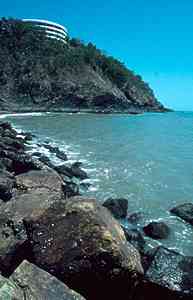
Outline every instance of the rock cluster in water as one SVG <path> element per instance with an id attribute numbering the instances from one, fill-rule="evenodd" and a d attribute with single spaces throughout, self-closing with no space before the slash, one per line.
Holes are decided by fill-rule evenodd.
<path id="1" fill-rule="evenodd" d="M 45 144 L 46 148 L 65 162 L 61 166 L 56 166 L 45 156 L 38 152 L 33 156 L 26 153 L 27 143 L 33 136 L 25 133 L 21 138 L 8 122 L 0 123 L 0 273 L 0 299 L 49 299 L 93 299 L 129 299 L 133 300 L 166 299 L 193 299 L 193 257 L 187 257 L 161 246 L 154 249 L 148 249 L 143 232 L 137 229 L 130 229 L 122 227 L 116 218 L 123 218 L 127 217 L 128 202 L 124 199 L 109 199 L 102 205 L 95 199 L 90 199 L 80 195 L 80 186 L 88 176 L 82 168 L 81 162 L 70 165 L 66 165 L 67 155 L 59 149 L 49 144 Z M 154 238 L 167 238 L 170 229 L 163 223 L 153 222 L 144 228 L 144 233 Z M 184 206 L 176 208 L 172 212 L 191 223 L 192 206 L 184 203 Z M 134 224 L 140 218 L 140 214 L 134 214 L 128 218 Z"/>

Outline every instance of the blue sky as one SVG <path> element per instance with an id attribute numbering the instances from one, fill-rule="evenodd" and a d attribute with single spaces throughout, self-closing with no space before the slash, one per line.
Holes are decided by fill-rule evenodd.
<path id="1" fill-rule="evenodd" d="M 86 42 L 91 41 L 108 54 L 112 55 L 124 62 L 127 66 L 138 74 L 142 75 L 143 79 L 150 84 L 159 100 L 167 106 L 180 110 L 193 110 L 193 20 L 193 1 L 191 0 L 126 0 L 96 0 L 86 0 L 82 1 L 78 0 L 60 0 L 56 1 L 50 0 L 9 0 L 1 2 L 0 11 L 1 16 L 23 18 L 35 18 L 48 19 L 65 25 L 68 29 L 71 36 L 78 37 Z"/>

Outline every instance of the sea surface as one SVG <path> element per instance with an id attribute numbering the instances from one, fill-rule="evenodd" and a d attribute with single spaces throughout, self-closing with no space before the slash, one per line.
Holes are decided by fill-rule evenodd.
<path id="1" fill-rule="evenodd" d="M 6 115 L 0 117 L 10 121 L 19 130 L 30 131 L 36 135 L 33 142 L 38 143 L 49 141 L 67 152 L 70 162 L 82 161 L 84 168 L 88 173 L 91 186 L 85 194 L 96 197 L 101 202 L 110 197 L 123 197 L 129 199 L 129 214 L 142 211 L 143 217 L 136 226 L 140 228 L 153 220 L 162 220 L 168 224 L 171 229 L 171 233 L 168 239 L 160 243 L 185 255 L 193 255 L 193 226 L 187 224 L 176 217 L 170 214 L 169 210 L 176 205 L 188 202 L 193 202 L 193 112 L 172 112 L 170 113 L 149 113 L 141 115 L 113 115 L 91 114 L 45 113 Z M 147 239 L 151 247 L 159 245 L 160 242 Z M 31 145 L 30 152 L 37 150 L 37 146 Z M 50 155 L 47 149 L 40 148 L 45 154 Z M 62 162 L 51 157 L 58 165 Z M 123 221 L 126 226 L 130 225 Z"/>

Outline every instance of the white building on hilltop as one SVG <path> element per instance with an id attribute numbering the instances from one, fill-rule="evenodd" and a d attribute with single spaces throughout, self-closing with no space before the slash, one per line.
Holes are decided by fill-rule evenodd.
<path id="1" fill-rule="evenodd" d="M 37 28 L 38 29 L 44 29 L 46 32 L 47 37 L 63 41 L 64 42 L 65 42 L 68 35 L 68 33 L 67 29 L 63 26 L 54 22 L 49 21 L 45 20 L 33 19 L 22 19 L 22 21 Z"/>

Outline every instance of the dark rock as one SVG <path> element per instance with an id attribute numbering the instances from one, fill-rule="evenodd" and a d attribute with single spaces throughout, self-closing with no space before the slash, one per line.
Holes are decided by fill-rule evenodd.
<path id="1" fill-rule="evenodd" d="M 0 199 L 4 201 L 7 201 L 11 199 L 13 194 L 13 189 L 15 186 L 15 180 L 11 174 L 7 172 L 3 171 L 0 171 Z"/>
<path id="2" fill-rule="evenodd" d="M 66 161 L 68 160 L 67 156 L 65 152 L 60 150 L 58 147 L 53 146 L 49 144 L 43 144 L 44 147 L 50 151 L 50 152 L 55 154 L 57 158 L 61 159 L 62 160 Z"/>
<path id="3" fill-rule="evenodd" d="M 136 249 L 130 244 L 126 242 L 125 236 L 119 224 L 111 215 L 108 211 L 95 200 L 75 197 L 68 200 L 64 203 L 56 203 L 48 209 L 42 217 L 35 219 L 26 219 L 25 224 L 29 240 L 32 246 L 32 262 L 49 272 L 68 284 L 71 288 L 75 289 L 89 299 L 108 299 L 108 294 L 112 295 L 111 299 L 118 299 L 120 293 L 126 297 L 130 295 L 134 289 L 139 277 L 143 272 L 140 261 L 140 256 Z"/>
<path id="4" fill-rule="evenodd" d="M 193 225 L 193 204 L 191 203 L 185 203 L 171 209 L 170 211 L 173 215 L 174 214 L 190 224 Z"/>
<path id="5" fill-rule="evenodd" d="M 108 208 L 113 215 L 114 217 L 119 218 L 125 218 L 127 216 L 128 204 L 128 200 L 123 198 L 117 199 L 108 198 L 103 204 L 104 207 Z"/>
<path id="6" fill-rule="evenodd" d="M 170 228 L 163 222 L 152 222 L 143 228 L 144 233 L 148 236 L 154 239 L 165 239 L 169 236 L 170 232 Z"/>
<path id="7" fill-rule="evenodd" d="M 42 153 L 40 152 L 33 152 L 32 155 L 33 156 L 41 157 L 42 155 Z"/>
<path id="8" fill-rule="evenodd" d="M 146 297 L 138 298 L 136 299 L 176 299 L 192 299 L 193 295 L 193 257 L 186 257 L 174 251 L 168 249 L 161 246 L 157 248 L 155 252 L 154 257 L 145 275 L 146 281 L 144 285 L 144 290 L 140 290 L 140 292 L 144 297 L 146 294 Z"/>
<path id="9" fill-rule="evenodd" d="M 11 201 L 1 204 L 0 223 L 0 270 L 4 276 L 10 275 L 20 263 L 24 259 L 28 258 L 30 252 L 25 229 L 23 225 L 23 218 L 38 218 L 54 203 L 58 201 L 61 202 L 63 198 L 61 187 L 61 180 L 56 172 L 49 170 L 43 170 L 41 171 L 33 171 L 17 176 L 16 177 L 16 184 L 18 189 Z"/>
<path id="10" fill-rule="evenodd" d="M 76 168 L 80 168 L 83 164 L 82 162 L 76 162 L 71 165 Z"/>
<path id="11" fill-rule="evenodd" d="M 24 135 L 24 140 L 25 142 L 32 141 L 34 136 L 32 133 L 28 132 L 25 132 L 21 134 Z"/>
<path id="12" fill-rule="evenodd" d="M 21 265 L 14 272 L 9 279 L 4 278 L 0 277 L 0 299 L 29 300 L 45 299 L 48 300 L 81 300 L 85 299 L 67 287 L 67 286 L 46 272 L 31 264 L 27 261 L 23 261 Z"/>
<path id="13" fill-rule="evenodd" d="M 73 175 L 74 176 L 82 180 L 87 179 L 88 179 L 88 176 L 86 172 L 80 168 L 79 163 L 78 164 L 76 163 L 74 164 L 72 164 L 71 169 L 71 171 Z"/>
<path id="14" fill-rule="evenodd" d="M 53 146 L 49 144 L 49 141 L 47 141 L 43 144 L 42 145 L 42 146 L 50 151 L 51 153 L 55 153 L 58 149 L 58 147 Z"/>
<path id="15" fill-rule="evenodd" d="M 0 127 L 4 130 L 9 129 L 7 130 L 12 130 L 12 127 L 10 123 L 8 122 L 0 122 Z"/>
<path id="16" fill-rule="evenodd" d="M 67 156 L 65 152 L 58 149 L 55 153 L 56 157 L 64 161 L 67 161 L 68 160 Z"/>
<path id="17" fill-rule="evenodd" d="M 130 214 L 127 218 L 128 222 L 132 224 L 136 224 L 140 222 L 144 217 L 144 213 L 142 212 L 138 212 Z"/>
<path id="18" fill-rule="evenodd" d="M 0 158 L 0 167 L 1 169 L 5 169 L 9 171 L 13 170 L 12 169 L 12 160 L 8 158 L 3 157 L 5 158 Z"/>
<path id="19" fill-rule="evenodd" d="M 3 137 L 16 138 L 17 134 L 17 132 L 15 130 L 11 129 L 12 130 L 8 129 L 5 129 L 3 132 Z"/>
<path id="20" fill-rule="evenodd" d="M 58 165 L 60 166 L 55 166 L 55 170 L 60 174 L 64 175 L 70 178 L 71 178 L 75 175 L 72 174 L 71 168 L 65 165 Z"/>
<path id="21" fill-rule="evenodd" d="M 41 165 L 34 159 L 29 155 L 27 154 L 19 154 L 21 155 L 16 155 L 14 159 L 13 158 L 12 168 L 16 175 L 27 172 L 33 170 L 39 170 L 41 169 Z"/>
<path id="22" fill-rule="evenodd" d="M 79 186 L 81 190 L 85 191 L 88 190 L 91 185 L 91 183 L 87 182 L 81 182 Z"/>
<path id="23" fill-rule="evenodd" d="M 144 247 L 140 249 L 142 250 L 140 252 L 141 256 L 141 260 L 144 271 L 146 273 L 147 270 L 152 262 L 152 261 L 154 258 L 155 254 L 157 250 L 157 247 L 152 248 L 148 243 L 145 243 Z"/>
<path id="24" fill-rule="evenodd" d="M 17 138 L 3 137 L 2 139 L 1 137 L 1 142 L 13 148 L 13 149 L 20 150 L 25 150 L 25 146 L 23 142 L 19 139 Z"/>
<path id="25" fill-rule="evenodd" d="M 69 182 L 71 183 L 64 184 L 63 183 L 62 188 L 64 195 L 65 198 L 69 198 L 71 197 L 80 195 L 79 190 L 79 189 L 78 185 L 73 182 Z"/>
<path id="26" fill-rule="evenodd" d="M 54 169 L 55 167 L 51 161 L 46 155 L 42 154 L 41 154 L 39 158 L 39 161 L 48 166 L 49 168 Z"/>
<path id="27" fill-rule="evenodd" d="M 128 242 L 129 242 L 140 252 L 142 252 L 144 249 L 145 244 L 145 240 L 139 230 L 135 229 L 130 229 L 123 227 L 122 227 L 124 231 L 125 235 L 126 238 Z"/>

